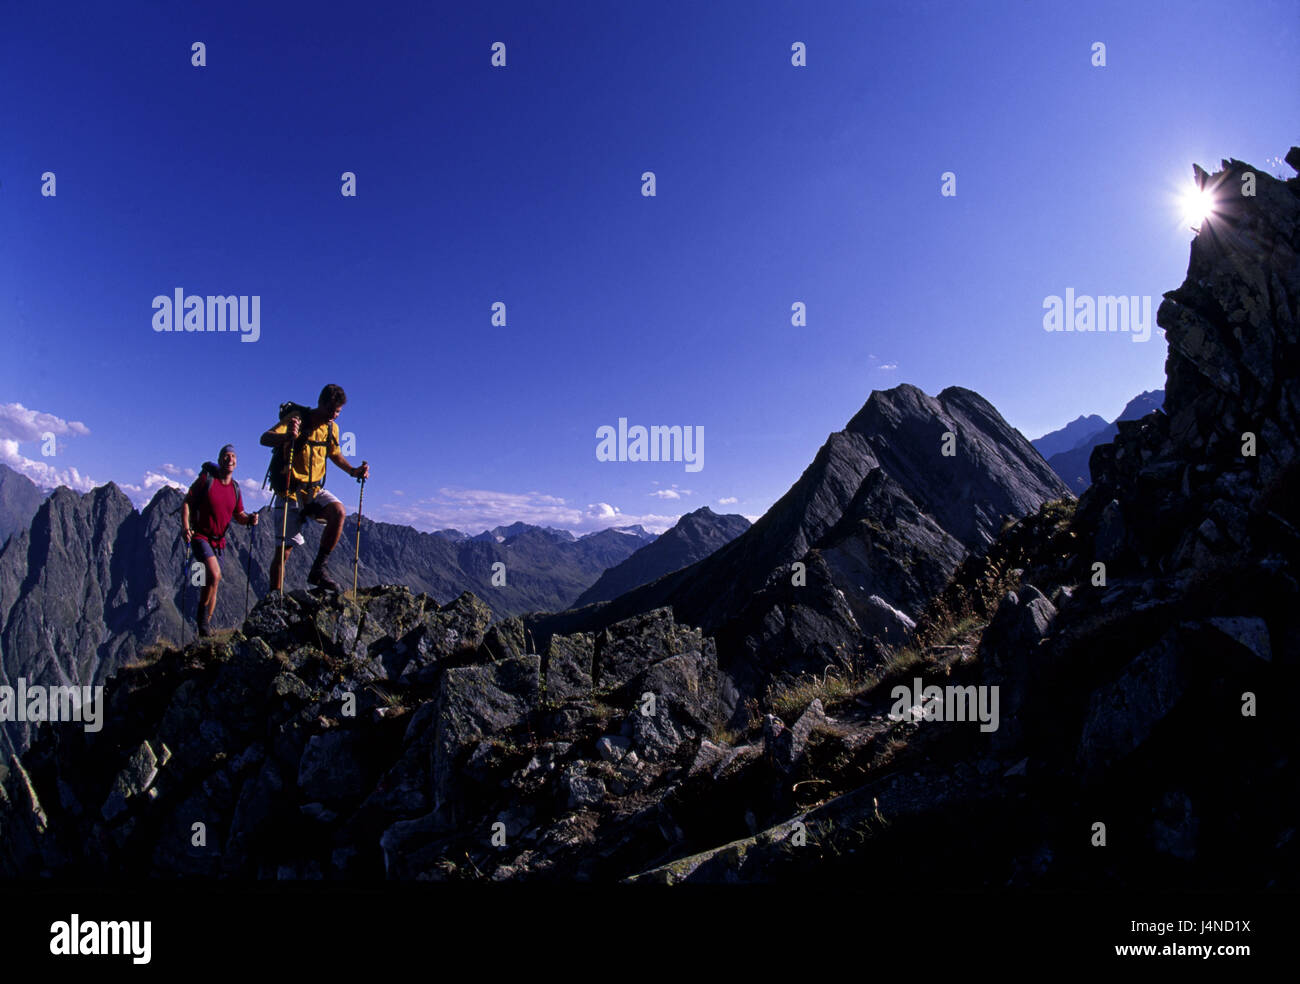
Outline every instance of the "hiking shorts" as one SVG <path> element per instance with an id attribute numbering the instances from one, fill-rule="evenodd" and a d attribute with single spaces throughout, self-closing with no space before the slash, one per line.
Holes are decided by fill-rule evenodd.
<path id="1" fill-rule="evenodd" d="M 286 541 L 297 546 L 305 546 L 305 538 L 300 531 L 308 520 L 324 523 L 323 513 L 326 507 L 341 501 L 326 489 L 317 487 L 312 495 L 302 490 L 298 492 L 294 503 L 290 504 L 285 531 Z M 277 535 L 286 522 L 283 511 L 285 502 L 276 495 L 272 514 L 272 518 Z"/>
<path id="2" fill-rule="evenodd" d="M 217 555 L 216 551 L 208 541 L 198 536 L 193 536 L 191 540 L 191 548 L 194 559 L 201 563 L 206 563 L 206 560 Z"/>

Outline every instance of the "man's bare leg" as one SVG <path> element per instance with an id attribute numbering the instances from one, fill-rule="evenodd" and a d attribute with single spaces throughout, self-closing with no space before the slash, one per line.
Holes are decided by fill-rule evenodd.
<path id="1" fill-rule="evenodd" d="M 270 584 L 272 590 L 283 590 L 283 571 L 281 563 L 281 551 L 277 549 L 273 558 L 270 571 Z M 287 561 L 292 551 L 292 547 L 286 544 L 283 553 L 284 564 L 287 566 Z"/>
<path id="2" fill-rule="evenodd" d="M 205 560 L 207 582 L 202 593 L 206 596 L 200 599 L 201 606 L 206 601 L 207 615 L 207 621 L 210 621 L 215 609 L 217 597 L 217 591 L 222 578 L 220 566 L 216 556 L 211 556 Z"/>
<path id="3" fill-rule="evenodd" d="M 338 543 L 341 537 L 345 516 L 345 509 L 342 504 L 335 502 L 326 507 L 323 513 L 325 521 L 325 528 L 322 534 L 321 542 L 313 568 L 322 570 L 329 555 Z"/>

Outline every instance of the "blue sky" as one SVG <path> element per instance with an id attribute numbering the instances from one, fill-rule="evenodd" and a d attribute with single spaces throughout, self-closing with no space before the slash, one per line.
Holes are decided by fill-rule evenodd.
<path id="1" fill-rule="evenodd" d="M 339 422 L 374 469 L 365 504 L 375 518 L 471 531 L 515 519 L 583 531 L 638 522 L 658 531 L 700 505 L 757 517 L 795 481 L 828 434 L 843 427 L 874 390 L 909 382 L 932 394 L 951 384 L 978 390 L 1031 439 L 1086 412 L 1113 418 L 1135 393 L 1163 385 L 1164 339 L 1043 331 L 1043 298 L 1056 293 L 1160 295 L 1183 281 L 1191 234 L 1175 203 L 1196 162 L 1210 169 L 1229 155 L 1289 176 L 1280 158 L 1300 132 L 1300 18 L 1293 3 L 907 3 L 428 4 L 10 5 L 0 25 L 0 460 L 47 484 L 119 482 L 139 502 L 234 441 L 242 478 L 260 484 L 267 456 L 256 442 L 283 399 L 311 402 L 326 382 L 343 384 L 351 399 Z M 154 332 L 152 298 L 184 291 L 261 297 L 260 336 Z M 595 431 L 624 417 L 632 424 L 703 427 L 704 468 L 689 473 L 682 462 L 598 462 Z M 329 483 L 353 507 L 352 483 L 336 471 Z M 42 457 L 39 433 L 58 432 L 56 457 Z M 357 196 L 340 195 L 342 172 L 357 174 Z M 791 66 L 792 43 L 807 44 L 807 67 Z M 943 172 L 956 173 L 957 196 L 940 195 Z M 791 325 L 791 304 L 807 304 L 807 326 Z M 191 65 L 192 42 L 206 44 L 206 67 Z M 56 197 L 41 196 L 43 172 L 55 172 Z M 493 42 L 506 44 L 506 67 L 491 66 Z M 656 173 L 656 196 L 642 196 L 642 172 Z M 1091 65 L 1093 42 L 1106 44 L 1106 66 Z M 506 304 L 507 325 L 491 324 L 493 303 Z"/>

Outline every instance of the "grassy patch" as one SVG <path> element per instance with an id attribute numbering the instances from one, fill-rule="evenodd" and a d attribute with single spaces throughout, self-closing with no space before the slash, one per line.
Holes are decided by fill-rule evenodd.
<path id="1" fill-rule="evenodd" d="M 152 643 L 138 650 L 137 658 L 141 663 L 153 662 L 166 653 L 179 650 L 181 647 L 169 638 L 165 637 L 160 637 Z"/>
<path id="2" fill-rule="evenodd" d="M 746 736 L 745 733 L 725 726 L 719 726 L 712 731 L 709 737 L 713 742 L 730 746 L 735 746 L 743 743 Z"/>
<path id="3" fill-rule="evenodd" d="M 784 720 L 793 720 L 803 713 L 813 700 L 821 699 L 824 709 L 853 699 L 875 684 L 870 674 L 864 675 L 840 668 L 828 667 L 823 675 L 803 674 L 790 681 L 769 685 L 765 695 L 765 705 L 776 715 Z"/>
<path id="4" fill-rule="evenodd" d="M 613 704 L 609 704 L 599 698 L 593 699 L 594 716 L 603 722 L 625 713 L 624 709 Z"/>

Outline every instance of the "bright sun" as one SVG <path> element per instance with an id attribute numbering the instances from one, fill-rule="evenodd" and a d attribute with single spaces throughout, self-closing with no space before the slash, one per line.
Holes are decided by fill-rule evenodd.
<path id="1" fill-rule="evenodd" d="M 1201 224 L 1214 213 L 1216 200 L 1212 190 L 1192 186 L 1184 194 L 1182 200 L 1182 207 L 1185 220 L 1191 225 L 1193 229 L 1199 231 Z"/>

